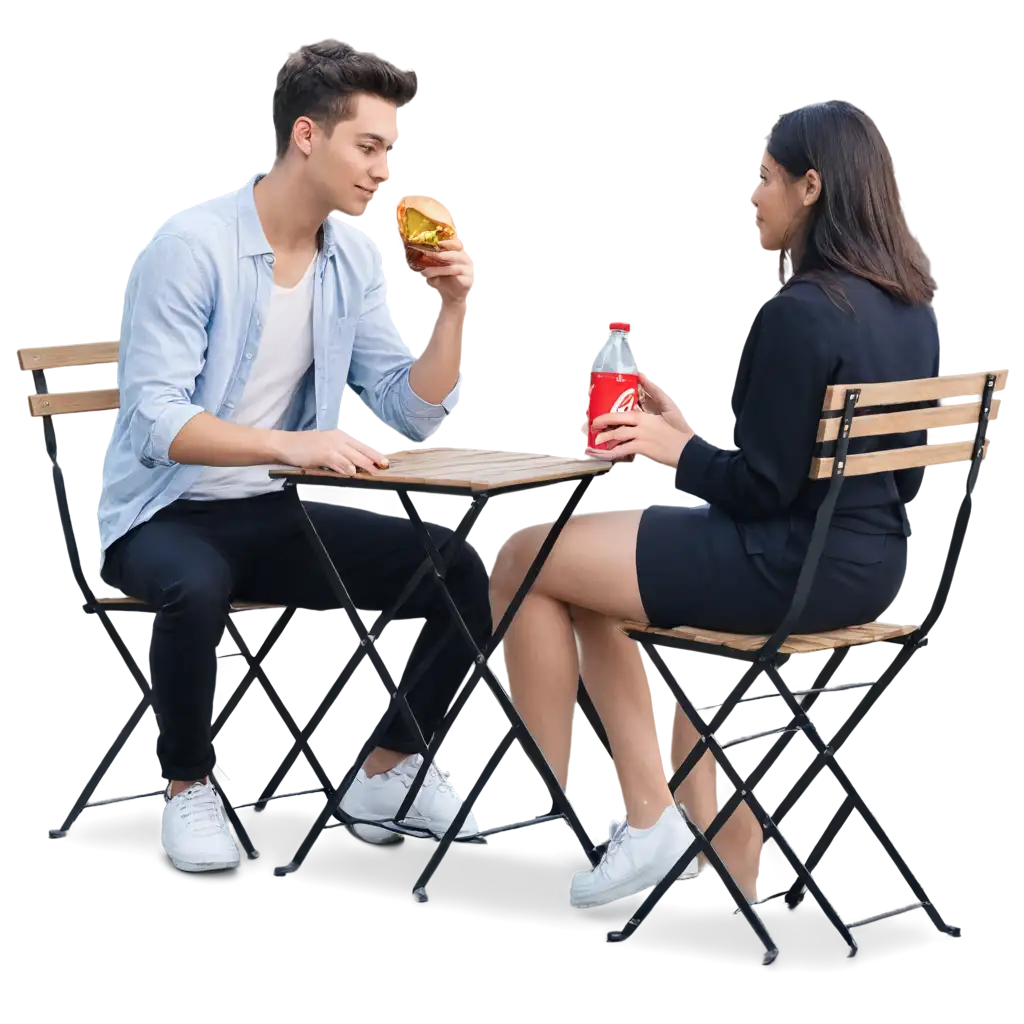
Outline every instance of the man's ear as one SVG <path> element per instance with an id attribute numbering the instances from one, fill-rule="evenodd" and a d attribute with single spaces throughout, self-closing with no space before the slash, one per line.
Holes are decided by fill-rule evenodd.
<path id="1" fill-rule="evenodd" d="M 292 141 L 296 146 L 305 156 L 309 156 L 311 152 L 312 142 L 312 136 L 315 126 L 313 122 L 310 118 L 304 116 L 298 118 L 293 126 L 292 135 Z"/>

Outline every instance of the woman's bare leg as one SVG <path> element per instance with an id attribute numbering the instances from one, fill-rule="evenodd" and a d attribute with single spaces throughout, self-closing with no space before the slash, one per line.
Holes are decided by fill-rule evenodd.
<path id="1" fill-rule="evenodd" d="M 622 619 L 646 620 L 636 578 L 635 549 L 641 511 L 574 517 L 567 525 L 504 639 L 504 653 L 514 702 L 563 787 L 567 779 L 576 688 L 582 660 L 582 676 L 609 737 L 630 824 L 639 829 L 651 825 L 670 800 L 658 748 L 649 689 L 638 646 L 616 629 Z M 754 899 L 762 832 L 745 804 L 734 813 L 716 838 L 715 847 L 745 894 Z M 490 581 L 494 622 L 502 616 L 550 527 L 529 527 L 510 538 L 499 555 Z M 707 753 L 675 794 L 699 828 L 707 828 L 717 812 L 714 760 Z M 677 767 L 693 747 L 698 735 L 680 710 L 673 729 L 672 764 Z"/>
<path id="2" fill-rule="evenodd" d="M 756 885 L 762 841 L 762 831 L 748 806 L 743 802 L 730 817 L 712 842 L 732 876 L 748 899 L 756 899 Z M 675 797 L 685 808 L 688 815 L 702 831 L 710 825 L 718 810 L 716 787 L 716 764 L 711 753 L 707 751 L 686 779 L 676 790 Z M 681 709 L 677 707 L 673 729 L 671 762 L 675 769 L 683 762 L 699 738 L 698 733 Z"/>
<path id="3" fill-rule="evenodd" d="M 524 600 L 504 637 L 503 649 L 513 702 L 563 789 L 567 783 L 572 724 L 579 673 L 576 640 L 566 606 L 545 594 L 535 586 Z M 500 555 L 491 578 L 492 621 L 497 625 L 524 577 L 526 568 L 516 577 L 520 562 L 511 567 Z"/>
<path id="4" fill-rule="evenodd" d="M 644 829 L 654 825 L 671 801 L 665 777 L 664 765 L 658 746 L 649 686 L 638 645 L 619 630 L 620 617 L 611 617 L 575 606 L 572 613 L 582 653 L 582 677 L 607 733 L 627 812 L 627 821 L 635 828 Z"/>
<path id="5" fill-rule="evenodd" d="M 575 636 L 579 636 L 585 684 L 605 727 L 622 787 L 630 825 L 642 829 L 653 825 L 671 801 L 658 748 L 648 685 L 637 646 L 615 628 L 622 619 L 645 619 L 635 569 L 636 535 L 642 513 L 638 511 L 575 517 L 566 526 L 534 586 L 505 637 L 504 648 L 511 689 L 516 706 L 562 785 L 566 780 L 579 665 Z M 514 535 L 502 549 L 491 577 L 492 606 L 495 622 L 503 614 L 549 528 L 533 527 Z"/>

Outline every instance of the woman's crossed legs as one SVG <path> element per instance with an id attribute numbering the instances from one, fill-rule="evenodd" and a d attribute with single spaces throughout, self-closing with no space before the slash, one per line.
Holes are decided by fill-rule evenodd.
<path id="1" fill-rule="evenodd" d="M 646 830 L 655 825 L 672 802 L 658 746 L 650 692 L 638 645 L 617 629 L 623 619 L 646 621 L 636 571 L 636 539 L 643 511 L 623 511 L 573 517 L 566 526 L 504 638 L 504 652 L 513 701 L 564 789 L 567 780 L 577 679 L 581 676 L 606 729 L 626 807 L 626 820 L 633 829 Z M 546 525 L 527 528 L 510 537 L 500 552 L 490 579 L 493 621 L 500 621 L 550 528 Z M 745 894 L 754 899 L 762 832 L 744 804 L 718 834 L 714 845 Z M 706 754 L 675 795 L 698 827 L 707 829 L 717 810 L 713 756 Z M 678 709 L 673 730 L 672 763 L 678 766 L 697 740 L 697 732 Z"/>

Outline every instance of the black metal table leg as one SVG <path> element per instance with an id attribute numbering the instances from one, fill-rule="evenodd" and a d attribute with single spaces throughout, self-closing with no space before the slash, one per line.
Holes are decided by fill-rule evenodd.
<path id="1" fill-rule="evenodd" d="M 556 805 L 564 816 L 583 850 L 592 856 L 597 854 L 599 847 L 579 817 L 505 690 L 487 664 L 488 660 L 500 646 L 520 606 L 533 586 L 567 522 L 579 507 L 595 482 L 592 476 L 573 481 L 558 516 L 496 629 L 483 649 L 477 651 L 475 663 L 461 682 L 432 738 L 420 775 L 425 776 L 429 762 L 437 753 L 445 728 L 475 673 L 480 672 L 508 714 L 530 758 L 540 770 Z M 436 847 L 413 887 L 413 899 L 421 904 L 429 899 L 430 884 L 441 862 L 455 840 L 483 790 L 486 778 L 485 764 L 465 794 L 459 813 Z M 445 590 L 446 599 L 455 614 L 459 613 L 451 596 Z M 469 633 L 459 615 L 463 631 Z"/>
<path id="2" fill-rule="evenodd" d="M 298 869 L 323 830 L 329 817 L 333 815 L 347 821 L 347 816 L 340 812 L 340 803 L 366 757 L 390 724 L 396 713 L 402 713 L 420 739 L 424 753 L 428 750 L 428 745 L 407 703 L 407 694 L 422 675 L 425 665 L 418 666 L 400 686 L 396 687 L 375 649 L 375 644 L 381 633 L 432 567 L 443 590 L 445 566 L 453 561 L 486 502 L 486 495 L 475 499 L 448 543 L 447 563 L 443 560 L 440 568 L 428 557 L 410 580 L 393 606 L 375 622 L 373 632 L 365 630 L 346 588 L 308 516 L 304 516 L 305 527 L 334 590 L 356 627 L 361 639 L 360 648 L 353 656 L 342 677 L 347 678 L 364 653 L 370 657 L 391 698 L 387 709 L 339 785 L 329 793 L 326 803 L 290 862 L 275 869 L 275 875 L 282 877 Z M 326 699 L 311 725 L 302 733 L 306 738 L 326 711 Z"/>
<path id="3" fill-rule="evenodd" d="M 442 556 L 409 497 L 407 488 L 395 486 L 409 519 L 416 527 L 428 557 L 397 603 L 366 632 L 333 563 L 307 516 L 305 527 L 332 586 L 360 636 L 361 646 L 307 727 L 298 736 L 306 741 L 362 655 L 369 656 L 391 697 L 388 709 L 338 787 L 332 792 L 290 863 L 274 869 L 278 877 L 294 872 L 305 859 L 332 814 L 349 824 L 358 823 L 340 811 L 340 803 L 363 761 L 394 716 L 400 712 L 408 721 L 415 721 L 407 702 L 408 689 L 419 677 L 417 670 L 396 688 L 375 648 L 381 632 L 425 574 L 432 570 L 455 627 L 463 636 L 474 658 L 473 670 L 429 744 L 423 739 L 424 762 L 393 821 L 372 823 L 407 834 L 421 834 L 423 830 L 408 829 L 402 824 L 436 752 L 452 724 L 481 677 L 495 695 L 510 722 L 510 736 L 501 744 L 504 749 L 517 738 L 552 794 L 553 813 L 535 820 L 547 820 L 557 814 L 566 820 L 594 863 L 595 849 L 540 752 L 487 663 L 541 569 L 559 535 L 593 478 L 589 475 L 578 479 L 578 484 L 543 545 L 505 616 L 482 650 L 476 643 L 445 583 L 446 570 L 487 501 L 488 493 L 474 493 L 473 503 Z M 473 801 L 466 799 L 460 821 L 447 831 L 432 859 L 432 874 L 470 813 Z M 299 739 L 260 800 L 268 800 L 298 752 Z M 497 755 L 486 776 L 494 770 L 501 755 Z M 473 787 L 478 795 L 487 779 Z"/>

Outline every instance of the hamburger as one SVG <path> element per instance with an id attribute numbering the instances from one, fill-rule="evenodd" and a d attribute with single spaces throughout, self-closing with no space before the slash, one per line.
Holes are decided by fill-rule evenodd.
<path id="1" fill-rule="evenodd" d="M 405 248 L 407 262 L 411 269 L 419 271 L 427 267 L 446 266 L 446 261 L 438 254 L 443 252 L 439 243 L 446 240 L 457 237 L 451 214 L 441 203 L 427 196 L 405 196 L 397 207 L 398 226 Z"/>

